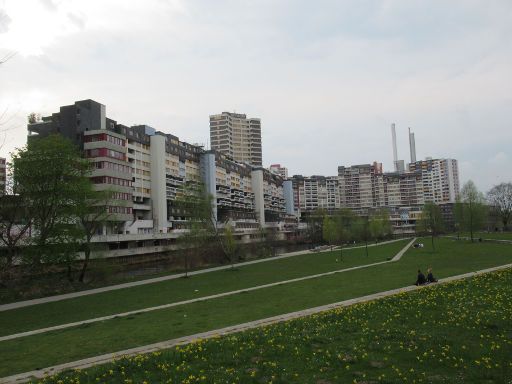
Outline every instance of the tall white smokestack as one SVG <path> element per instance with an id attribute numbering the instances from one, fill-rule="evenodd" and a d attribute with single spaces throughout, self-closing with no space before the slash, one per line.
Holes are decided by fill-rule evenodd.
<path id="1" fill-rule="evenodd" d="M 392 137 L 393 153 L 393 160 L 394 168 L 395 172 L 398 172 L 398 168 L 397 164 L 398 160 L 397 153 L 396 134 L 395 127 L 395 123 L 392 123 L 391 126 Z"/>
<path id="2" fill-rule="evenodd" d="M 415 163 L 416 161 L 416 157 L 415 140 L 414 133 L 411 133 L 410 126 L 409 129 L 409 139 L 410 151 L 411 163 Z"/>

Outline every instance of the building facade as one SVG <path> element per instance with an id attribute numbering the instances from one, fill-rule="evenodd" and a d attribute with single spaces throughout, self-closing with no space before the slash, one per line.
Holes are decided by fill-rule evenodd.
<path id="1" fill-rule="evenodd" d="M 270 171 L 284 178 L 288 178 L 288 169 L 280 164 L 272 164 L 269 168 Z"/>
<path id="2" fill-rule="evenodd" d="M 155 252 L 173 248 L 176 238 L 185 231 L 191 218 L 177 203 L 178 198 L 195 186 L 201 184 L 212 197 L 213 215 L 219 227 L 229 223 L 235 229 L 235 236 L 245 239 L 257 236 L 261 227 L 282 229 L 287 214 L 283 183 L 283 178 L 263 168 L 236 161 L 229 155 L 215 150 L 206 151 L 201 147 L 184 142 L 172 134 L 164 133 L 146 125 L 128 127 L 106 117 L 105 106 L 92 100 L 84 100 L 60 108 L 60 111 L 28 125 L 29 139 L 52 134 L 60 134 L 70 139 L 94 165 L 91 178 L 97 190 L 107 190 L 112 192 L 108 205 L 109 221 L 94 241 L 105 243 L 113 256 Z"/>
<path id="3" fill-rule="evenodd" d="M 408 171 L 402 170 L 387 173 L 383 172 L 382 164 L 378 163 L 338 167 L 338 176 L 317 176 L 305 177 L 297 174 L 291 178 L 293 191 L 294 210 L 298 215 L 319 209 L 323 209 L 331 212 L 343 208 L 350 209 L 359 215 L 367 215 L 378 209 L 388 209 L 390 217 L 395 233 L 409 233 L 414 232 L 417 222 L 420 218 L 423 205 L 427 202 L 433 202 L 444 207 L 454 203 L 459 191 L 459 179 L 457 161 L 453 159 L 428 159 L 409 164 Z"/>
<path id="4" fill-rule="evenodd" d="M 254 166 L 262 166 L 261 122 L 259 118 L 249 118 L 244 114 L 225 112 L 221 112 L 223 113 L 210 116 L 210 135 L 211 149 L 221 152 L 238 162 L 250 164 Z"/>
<path id="5" fill-rule="evenodd" d="M 438 204 L 455 203 L 457 197 L 460 191 L 458 164 L 457 160 L 453 159 L 437 159 L 427 158 L 427 159 L 414 162 L 409 164 L 409 171 L 414 172 L 420 172 L 422 177 L 424 201 Z"/>

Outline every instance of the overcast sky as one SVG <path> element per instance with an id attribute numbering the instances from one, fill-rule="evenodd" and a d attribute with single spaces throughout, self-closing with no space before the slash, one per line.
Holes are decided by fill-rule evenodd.
<path id="1" fill-rule="evenodd" d="M 57 111 L 59 106 L 90 98 L 107 105 L 107 116 L 127 125 L 147 124 L 192 143 L 206 143 L 209 136 L 209 115 L 223 111 L 234 111 L 262 119 L 263 164 L 280 163 L 289 168 L 290 174 L 312 174 L 335 175 L 338 167 L 380 161 L 386 170 L 392 170 L 391 123 L 396 122 L 399 158 L 409 160 L 407 126 L 415 132 L 417 157 L 449 157 L 458 159 L 462 182 L 472 178 L 481 190 L 486 191 L 495 183 L 512 180 L 512 1 L 474 0 L 381 0 L 326 1 L 322 0 L 231 0 L 153 0 L 137 1 L 115 0 L 0 0 L 0 58 L 14 51 L 18 54 L 0 66 L 0 113 L 5 112 L 1 120 L 0 157 L 26 143 L 26 115 L 32 111 L 45 115 Z"/>

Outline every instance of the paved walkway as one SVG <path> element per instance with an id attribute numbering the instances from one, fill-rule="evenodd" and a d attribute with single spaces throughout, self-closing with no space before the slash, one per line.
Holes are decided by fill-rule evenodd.
<path id="1" fill-rule="evenodd" d="M 474 242 L 478 242 L 480 238 L 483 240 L 481 241 L 490 242 L 494 242 L 508 244 L 512 244 L 512 240 L 504 239 L 483 238 L 481 238 L 481 236 L 476 236 L 475 234 L 474 238 Z M 471 240 L 471 238 L 467 236 L 459 236 L 447 235 L 442 237 L 464 240 Z"/>
<path id="2" fill-rule="evenodd" d="M 50 327 L 29 331 L 9 335 L 0 337 L 0 342 L 34 335 L 52 331 L 59 330 L 92 323 L 109 320 L 116 318 L 129 316 L 137 314 L 166 309 L 174 307 L 218 298 L 272 287 L 287 284 L 298 282 L 355 270 L 371 267 L 397 261 L 399 260 L 416 239 L 414 238 L 390 260 L 368 264 L 312 275 L 256 286 L 202 297 L 147 308 L 90 319 Z"/>
<path id="3" fill-rule="evenodd" d="M 326 311 L 333 309 L 370 301 L 393 295 L 400 293 L 412 291 L 419 289 L 427 289 L 438 284 L 433 284 L 429 286 L 410 286 L 386 291 L 361 297 L 299 311 L 276 316 L 205 332 L 139 347 L 106 354 L 37 370 L 18 374 L 7 377 L 0 378 L 0 384 L 23 383 L 35 378 L 42 378 L 48 375 L 52 375 L 65 370 L 78 369 L 84 369 L 96 365 L 109 363 L 113 360 L 121 357 L 153 352 L 171 348 L 177 345 L 187 344 L 198 340 L 235 333 L 247 330 L 282 322 Z M 495 271 L 511 268 L 512 264 L 500 266 L 463 274 L 439 280 L 439 284 L 447 283 L 452 281 L 475 276 Z"/>
<path id="4" fill-rule="evenodd" d="M 0 305 L 0 312 L 34 305 L 58 301 L 110 291 L 166 281 L 184 277 L 185 273 L 169 275 L 160 277 L 142 280 L 110 286 L 70 293 L 23 301 Z M 303 251 L 299 251 L 287 253 L 279 256 L 239 263 L 235 264 L 237 267 L 260 263 L 273 261 L 300 255 L 313 254 L 309 249 Z M 189 276 L 197 275 L 231 268 L 231 264 L 222 266 L 188 272 Z M 397 242 L 405 239 L 397 239 L 375 244 L 369 244 L 368 247 L 382 245 Z M 355 249 L 362 248 L 365 246 L 358 246 L 354 247 L 343 248 L 345 249 Z"/>

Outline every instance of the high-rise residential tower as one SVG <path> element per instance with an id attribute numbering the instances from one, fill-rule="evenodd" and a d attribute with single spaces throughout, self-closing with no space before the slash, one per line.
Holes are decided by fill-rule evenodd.
<path id="1" fill-rule="evenodd" d="M 271 164 L 269 168 L 270 171 L 284 178 L 288 178 L 288 169 L 280 164 Z"/>
<path id="2" fill-rule="evenodd" d="M 248 163 L 255 166 L 262 166 L 261 124 L 260 118 L 247 118 L 246 114 L 241 114 L 226 112 L 219 114 L 210 116 L 210 131 L 211 149 L 219 151 L 229 156 L 234 160 L 240 162 Z"/>

